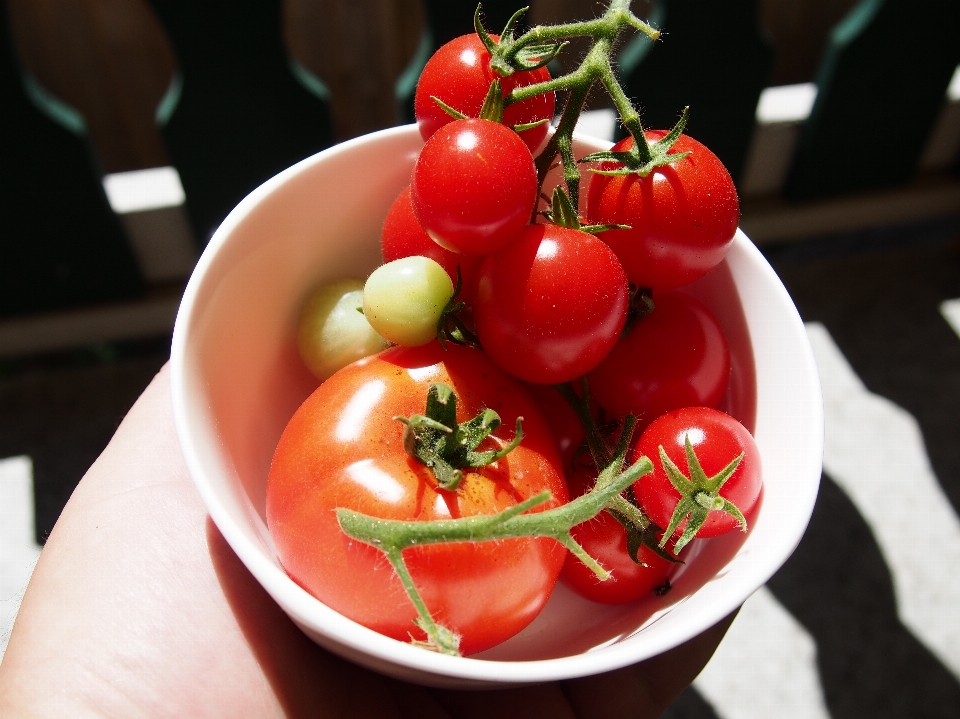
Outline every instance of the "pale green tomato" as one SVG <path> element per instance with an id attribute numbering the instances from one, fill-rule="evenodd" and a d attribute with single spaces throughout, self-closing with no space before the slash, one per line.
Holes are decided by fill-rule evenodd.
<path id="1" fill-rule="evenodd" d="M 393 261 L 381 266 L 370 275 L 364 287 L 363 306 L 365 316 L 376 331 L 391 342 L 404 346 L 420 346 L 437 337 L 437 325 L 444 309 L 454 293 L 454 287 L 447 272 L 434 260 L 420 256 L 412 256 Z"/>
<path id="2" fill-rule="evenodd" d="M 363 300 L 363 281 L 359 279 L 343 279 L 319 286 L 306 300 L 299 315 L 297 335 L 298 348 L 306 365 L 319 379 L 324 380 L 346 365 L 387 348 L 390 344 L 374 330 L 361 311 Z"/>

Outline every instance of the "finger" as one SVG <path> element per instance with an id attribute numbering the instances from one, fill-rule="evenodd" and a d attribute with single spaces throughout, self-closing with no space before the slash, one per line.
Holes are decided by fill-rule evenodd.
<path id="1" fill-rule="evenodd" d="M 737 613 L 736 611 L 703 633 L 675 648 L 638 664 L 608 673 L 564 682 L 563 690 L 576 712 L 577 719 L 654 719 L 661 716 L 683 689 L 690 685 L 712 656 Z"/>
<path id="2" fill-rule="evenodd" d="M 313 717 L 328 719 L 398 719 L 402 716 L 384 678 L 338 657 L 317 646 L 289 619 L 249 572 L 223 538 L 212 521 L 207 519 L 206 534 L 214 569 L 230 609 L 262 676 L 248 676 L 247 680 L 267 685 L 268 705 L 277 702 L 285 719 Z"/>
<path id="3" fill-rule="evenodd" d="M 104 452 L 79 484 L 47 542 L 28 590 L 0 672 L 0 715 L 47 717 L 99 715 L 160 718 L 193 716 L 226 717 L 400 717 L 381 678 L 329 654 L 310 642 L 289 620 L 243 566 L 210 521 L 184 466 L 173 423 L 168 370 L 162 371 L 139 399 Z"/>

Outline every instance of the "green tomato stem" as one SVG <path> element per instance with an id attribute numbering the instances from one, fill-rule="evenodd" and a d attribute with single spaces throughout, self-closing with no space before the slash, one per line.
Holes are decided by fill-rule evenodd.
<path id="1" fill-rule="evenodd" d="M 610 465 L 613 458 L 611 450 L 596 424 L 591 413 L 589 391 L 589 386 L 585 375 L 581 380 L 581 395 L 577 395 L 570 383 L 554 385 L 555 389 L 559 392 L 576 414 L 585 432 L 586 441 L 596 467 L 604 468 Z"/>
<path id="2" fill-rule="evenodd" d="M 495 514 L 425 522 L 382 519 L 340 507 L 336 511 L 341 529 L 347 536 L 375 547 L 384 553 L 396 571 L 418 615 L 417 623 L 428 635 L 427 647 L 443 653 L 457 653 L 456 649 L 451 650 L 450 643 L 456 642 L 454 633 L 434 621 L 410 576 L 401 552 L 409 547 L 452 542 L 477 542 L 524 537 L 550 537 L 561 543 L 590 567 L 603 580 L 610 574 L 581 548 L 571 536 L 570 531 L 574 526 L 590 519 L 616 500 L 620 493 L 639 478 L 653 469 L 652 461 L 643 457 L 624 471 L 573 501 L 546 511 L 527 514 L 526 512 L 549 501 L 553 496 L 546 490 L 512 507 Z"/>
<path id="3" fill-rule="evenodd" d="M 659 31 L 635 16 L 629 9 L 632 0 L 611 0 L 606 11 L 597 19 L 545 26 L 535 26 L 514 41 L 507 59 L 512 59 L 523 49 L 529 46 L 552 43 L 573 37 L 588 37 L 615 36 L 626 26 L 645 34 L 653 40 L 659 39 Z"/>
<path id="4" fill-rule="evenodd" d="M 668 526 L 660 542 L 662 548 L 677 529 L 683 520 L 688 520 L 683 532 L 676 542 L 674 548 L 675 555 L 694 538 L 707 519 L 709 511 L 716 510 L 726 512 L 736 519 L 742 531 L 747 532 L 747 522 L 739 508 L 727 499 L 719 495 L 720 490 L 735 471 L 744 457 L 743 451 L 714 476 L 707 476 L 702 467 L 688 436 L 685 436 L 685 447 L 689 476 L 684 475 L 667 454 L 662 445 L 658 447 L 661 464 L 669 480 L 681 497 L 675 508 Z"/>
<path id="5" fill-rule="evenodd" d="M 456 416 L 457 396 L 451 387 L 443 383 L 433 383 L 428 390 L 425 413 L 405 417 L 399 416 L 394 418 L 404 424 L 403 441 L 405 451 L 411 456 L 430 468 L 442 489 L 455 491 L 463 476 L 462 469 L 483 467 L 499 460 L 515 449 L 523 439 L 522 417 L 517 417 L 513 440 L 498 450 L 476 451 L 488 436 L 501 426 L 501 418 L 494 410 L 487 408 L 470 420 L 459 423 Z"/>
<path id="6" fill-rule="evenodd" d="M 564 180 L 573 206 L 578 208 L 580 173 L 572 148 L 572 135 L 594 81 L 599 81 L 609 94 L 624 125 L 634 139 L 635 153 L 643 165 L 653 159 L 638 113 L 621 87 L 610 61 L 613 47 L 617 37 L 622 30 L 629 27 L 644 33 L 653 39 L 659 38 L 659 32 L 632 14 L 629 9 L 630 0 L 612 0 L 601 17 L 588 21 L 535 27 L 514 41 L 505 43 L 498 61 L 508 65 L 516 65 L 515 59 L 520 51 L 529 46 L 552 43 L 574 37 L 590 37 L 595 41 L 576 70 L 540 83 L 515 87 L 503 101 L 506 106 L 544 93 L 566 90 L 569 96 L 556 131 L 536 163 L 541 186 L 555 156 L 559 153 L 562 163 Z"/>
<path id="7" fill-rule="evenodd" d="M 410 575 L 402 556 L 402 549 L 389 549 L 384 552 L 396 572 L 408 596 L 415 607 L 418 614 L 418 618 L 415 623 L 427 634 L 428 639 L 423 646 L 439 653 L 454 656 L 459 656 L 459 638 L 456 634 L 436 623 L 429 612 Z"/>

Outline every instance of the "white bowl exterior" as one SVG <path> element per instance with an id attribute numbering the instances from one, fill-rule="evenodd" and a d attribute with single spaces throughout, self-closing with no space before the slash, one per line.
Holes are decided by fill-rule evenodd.
<path id="1" fill-rule="evenodd" d="M 316 385 L 296 354 L 294 336 L 296 311 L 313 284 L 345 276 L 365 277 L 380 261 L 378 233 L 388 206 L 409 180 L 410 169 L 422 143 L 414 125 L 380 132 L 338 145 L 284 171 L 245 198 L 213 236 L 188 285 L 176 322 L 172 352 L 173 402 L 178 433 L 189 470 L 213 520 L 242 561 L 290 617 L 319 644 L 369 668 L 415 682 L 448 687 L 493 687 L 557 680 L 612 670 L 659 654 L 702 632 L 738 607 L 778 569 L 797 545 L 810 517 L 819 484 L 823 440 L 821 394 L 813 358 L 799 314 L 773 270 L 749 240 L 739 231 L 725 264 L 687 290 L 707 300 L 728 334 L 740 366 L 735 368 L 729 410 L 753 429 L 764 464 L 764 501 L 748 535 L 730 535 L 705 542 L 677 578 L 667 604 L 607 607 L 586 602 L 560 585 L 542 615 L 518 637 L 475 658 L 444 657 L 383 636 L 336 613 L 305 592 L 283 572 L 264 520 L 265 483 L 273 450 L 287 420 Z M 610 146 L 597 139 L 579 138 L 586 151 Z M 580 637 L 563 639 L 570 626 L 582 627 Z"/>

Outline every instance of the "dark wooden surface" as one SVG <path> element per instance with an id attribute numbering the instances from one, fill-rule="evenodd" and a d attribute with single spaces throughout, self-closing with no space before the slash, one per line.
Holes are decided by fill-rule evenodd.
<path id="1" fill-rule="evenodd" d="M 652 129 L 668 129 L 676 123 L 685 107 L 691 108 L 685 132 L 711 149 L 725 165 L 735 181 L 739 181 L 755 125 L 755 111 L 760 94 L 769 83 L 774 53 L 772 44 L 758 23 L 758 0 L 729 0 L 721 5 L 714 0 L 663 0 L 655 13 L 657 27 L 663 30 L 663 39 L 654 44 L 641 36 L 625 47 L 621 71 L 625 90 L 639 108 L 645 125 Z M 632 52 L 636 61 L 628 66 L 625 56 Z"/>
<path id="2" fill-rule="evenodd" d="M 4 218 L 0 232 L 0 317 L 98 302 L 125 300 L 137 296 L 144 287 L 117 217 L 111 212 L 98 178 L 93 153 L 85 138 L 74 134 L 42 115 L 29 99 L 22 84 L 7 30 L 5 7 L 0 0 L 0 130 L 0 217 Z"/>
<path id="3" fill-rule="evenodd" d="M 170 161 L 154 121 L 155 109 L 167 90 L 176 64 L 171 45 L 146 0 L 8 0 L 11 28 L 24 67 L 49 91 L 81 113 L 104 172 L 115 172 L 166 165 Z"/>
<path id="4" fill-rule="evenodd" d="M 817 78 L 818 94 L 810 116 L 804 125 L 786 193 L 792 199 L 811 199 L 902 184 L 914 175 L 929 134 L 943 107 L 945 91 L 960 60 L 960 4 L 955 0 L 862 0 L 833 31 Z"/>
<path id="5" fill-rule="evenodd" d="M 91 138 L 105 172 L 164 165 L 169 159 L 154 119 L 156 106 L 165 93 L 178 62 L 173 46 L 147 0 L 9 0 L 11 25 L 24 66 L 49 90 L 80 111 L 87 121 Z M 287 0 L 282 4 L 284 41 L 291 55 L 330 86 L 335 139 L 341 140 L 398 122 L 392 87 L 417 50 L 426 12 L 418 0 Z M 761 25 L 769 32 L 777 51 L 770 79 L 772 85 L 813 79 L 830 28 L 852 4 L 852 0 L 759 0 Z M 586 18 L 596 11 L 590 0 L 541 0 L 531 3 L 530 15 L 534 23 Z M 633 6 L 642 16 L 648 3 L 638 0 Z"/>

